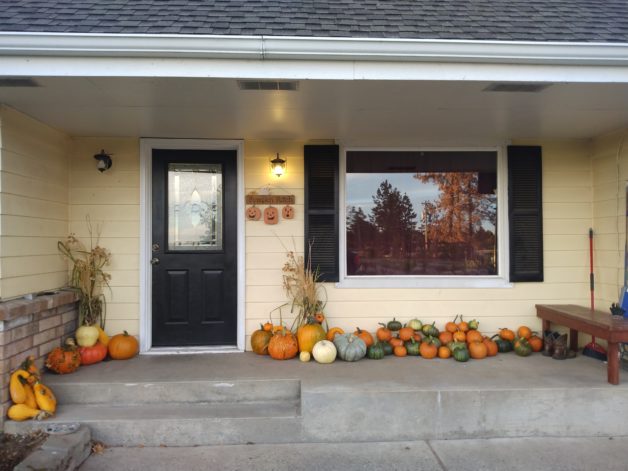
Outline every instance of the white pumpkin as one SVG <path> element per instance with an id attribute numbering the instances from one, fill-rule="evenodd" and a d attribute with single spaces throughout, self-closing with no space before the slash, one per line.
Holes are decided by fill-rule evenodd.
<path id="1" fill-rule="evenodd" d="M 332 363 L 335 361 L 337 354 L 337 350 L 335 346 L 331 341 L 325 340 L 321 340 L 315 344 L 312 351 L 312 355 L 318 363 L 327 364 Z"/>
<path id="2" fill-rule="evenodd" d="M 92 347 L 97 343 L 99 335 L 99 331 L 97 327 L 93 326 L 83 325 L 77 329 L 75 336 L 77 344 L 82 347 Z"/>
<path id="3" fill-rule="evenodd" d="M 306 351 L 301 351 L 303 352 L 300 352 L 299 358 L 301 362 L 309 362 L 311 359 L 311 355 L 310 353 Z"/>

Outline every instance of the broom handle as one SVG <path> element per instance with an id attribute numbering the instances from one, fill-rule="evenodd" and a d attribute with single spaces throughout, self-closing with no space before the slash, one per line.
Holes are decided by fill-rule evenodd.
<path id="1" fill-rule="evenodd" d="M 592 312 L 595 308 L 594 293 L 594 276 L 593 253 L 593 230 L 591 227 L 589 230 L 589 241 L 590 263 L 590 306 Z M 592 343 L 596 344 L 595 343 L 595 336 L 592 336 Z"/>

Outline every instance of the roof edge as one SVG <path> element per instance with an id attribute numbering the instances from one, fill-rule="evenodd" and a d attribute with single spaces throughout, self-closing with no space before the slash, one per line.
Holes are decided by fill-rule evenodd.
<path id="1" fill-rule="evenodd" d="M 327 38 L 260 36 L 157 35 L 140 35 L 0 32 L 0 56 L 111 57 L 178 58 L 284 60 L 377 61 L 417 62 L 542 64 L 628 66 L 628 43 L 528 42 L 502 41 L 346 38 Z"/>

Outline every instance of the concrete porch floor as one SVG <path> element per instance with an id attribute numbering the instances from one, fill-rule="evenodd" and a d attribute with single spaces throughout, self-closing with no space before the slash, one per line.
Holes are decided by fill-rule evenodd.
<path id="1" fill-rule="evenodd" d="M 112 361 L 81 368 L 75 374 L 62 376 L 46 375 L 45 380 L 58 396 L 60 406 L 55 417 L 45 422 L 80 422 L 90 427 L 94 438 L 112 446 L 181 446 L 310 443 L 400 442 L 407 441 L 529 437 L 628 437 L 628 377 L 616 387 L 606 383 L 606 364 L 581 356 L 573 360 L 557 361 L 537 354 L 523 359 L 511 353 L 480 361 L 426 360 L 415 357 L 364 360 L 354 363 L 338 361 L 330 365 L 300 362 L 296 359 L 282 362 L 250 353 L 196 355 L 141 356 L 128 361 Z M 15 431 L 24 425 L 9 422 L 5 431 Z"/>

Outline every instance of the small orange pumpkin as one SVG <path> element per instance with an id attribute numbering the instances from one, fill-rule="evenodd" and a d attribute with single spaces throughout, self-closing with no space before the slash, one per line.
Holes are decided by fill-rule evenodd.
<path id="1" fill-rule="evenodd" d="M 393 350 L 393 354 L 398 357 L 403 357 L 407 356 L 407 350 L 405 346 L 401 345 L 397 346 L 395 346 Z"/>
<path id="2" fill-rule="evenodd" d="M 459 330 L 466 333 L 467 332 L 470 330 L 467 322 L 463 321 L 462 321 L 457 324 Z"/>
<path id="3" fill-rule="evenodd" d="M 267 322 L 263 325 L 262 329 L 265 331 L 272 332 L 274 327 L 272 323 L 271 322 Z"/>
<path id="4" fill-rule="evenodd" d="M 109 356 L 115 360 L 125 360 L 134 357 L 139 351 L 139 344 L 137 340 L 134 336 L 130 335 L 125 331 L 121 334 L 114 335 L 110 340 L 108 347 Z"/>
<path id="5" fill-rule="evenodd" d="M 447 359 L 451 357 L 451 350 L 447 347 L 443 345 L 438 348 L 438 357 L 442 359 Z"/>
<path id="6" fill-rule="evenodd" d="M 496 342 L 487 337 L 484 337 L 482 341 L 486 346 L 487 348 L 487 356 L 492 357 L 492 356 L 496 356 L 498 352 L 498 346 Z"/>
<path id="7" fill-rule="evenodd" d="M 252 333 L 251 340 L 251 347 L 254 352 L 259 355 L 268 355 L 268 345 L 272 337 L 272 333 L 264 328 L 262 325 L 262 328 Z"/>
<path id="8" fill-rule="evenodd" d="M 482 342 L 483 338 L 481 333 L 479 331 L 475 330 L 469 330 L 466 334 L 466 339 L 467 343 L 476 342 Z"/>
<path id="9" fill-rule="evenodd" d="M 394 337 L 389 340 L 389 344 L 394 348 L 399 346 L 403 346 L 404 344 L 403 340 L 397 337 Z"/>
<path id="10" fill-rule="evenodd" d="M 543 348 L 543 341 L 537 334 L 531 336 L 528 340 L 533 352 L 538 352 L 542 350 Z"/>
<path id="11" fill-rule="evenodd" d="M 441 332 L 438 337 L 441 344 L 445 345 L 453 341 L 453 333 L 447 330 Z"/>
<path id="12" fill-rule="evenodd" d="M 526 326 L 520 326 L 517 331 L 517 337 L 520 338 L 524 338 L 528 341 L 532 335 L 532 332 L 530 328 Z"/>
<path id="13" fill-rule="evenodd" d="M 414 333 L 413 336 L 414 341 L 419 342 L 423 341 L 422 340 L 422 335 L 418 331 Z"/>
<path id="14" fill-rule="evenodd" d="M 426 359 L 432 359 L 436 357 L 438 353 L 438 348 L 433 342 L 429 341 L 425 341 L 421 343 L 419 351 L 421 356 Z"/>
<path id="15" fill-rule="evenodd" d="M 319 312 L 315 314 L 315 320 L 317 323 L 322 324 L 325 320 L 325 316 L 323 312 Z"/>
<path id="16" fill-rule="evenodd" d="M 501 328 L 499 332 L 499 337 L 504 340 L 513 341 L 514 341 L 515 337 L 515 333 L 511 330 L 507 328 Z"/>
<path id="17" fill-rule="evenodd" d="M 282 330 L 275 333 L 269 342 L 268 349 L 269 354 L 273 359 L 280 360 L 290 359 L 296 357 L 299 349 L 296 337 L 289 331 Z"/>
<path id="18" fill-rule="evenodd" d="M 399 330 L 398 335 L 400 339 L 404 341 L 408 341 L 413 338 L 414 333 L 414 329 L 413 329 L 409 327 L 404 327 Z"/>
<path id="19" fill-rule="evenodd" d="M 374 341 L 374 340 L 371 334 L 367 331 L 365 331 L 357 327 L 355 333 L 354 331 L 354 335 L 355 335 L 363 340 L 368 348 L 369 346 L 373 345 Z"/>
<path id="20" fill-rule="evenodd" d="M 334 342 L 333 341 L 334 339 L 336 334 L 338 334 L 342 335 L 345 333 L 343 329 L 338 327 L 333 327 L 328 330 L 328 331 L 326 335 L 326 340 Z"/>
<path id="21" fill-rule="evenodd" d="M 483 342 L 475 341 L 468 344 L 469 354 L 471 358 L 476 359 L 483 359 L 487 357 L 488 351 L 487 346 Z"/>
<path id="22" fill-rule="evenodd" d="M 466 342 L 466 336 L 465 332 L 459 330 L 453 333 L 453 337 L 454 341 L 459 342 Z"/>
<path id="23" fill-rule="evenodd" d="M 381 323 L 382 327 L 378 328 L 376 332 L 376 336 L 378 340 L 384 342 L 388 342 L 392 337 L 392 331 L 385 326 L 386 325 Z"/>
<path id="24" fill-rule="evenodd" d="M 454 319 L 453 321 L 450 321 L 445 324 L 445 329 L 446 331 L 451 333 L 452 334 L 458 330 L 458 325 L 456 324 L 456 320 L 457 320 L 459 316 L 457 315 Z"/>

